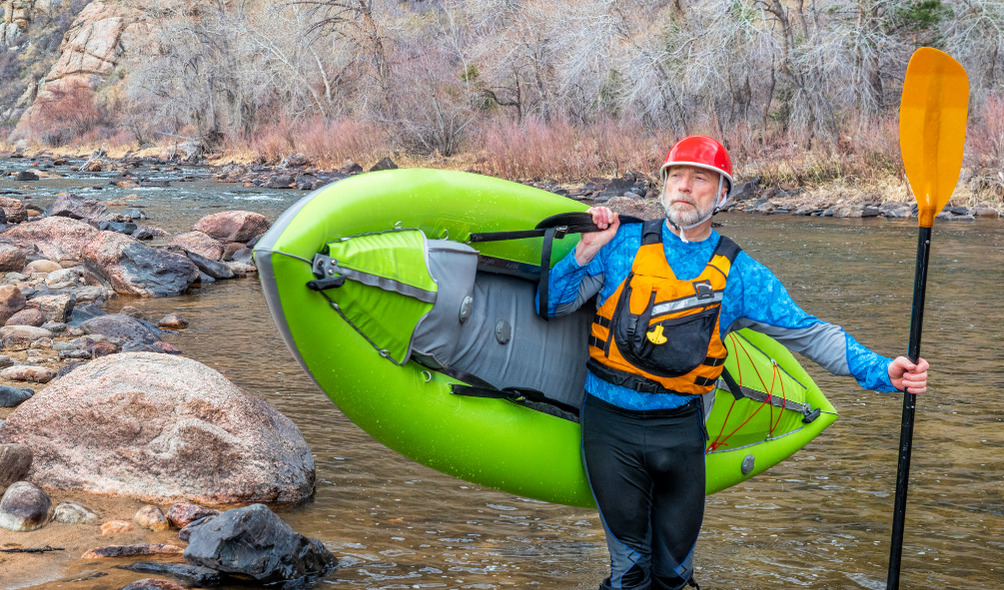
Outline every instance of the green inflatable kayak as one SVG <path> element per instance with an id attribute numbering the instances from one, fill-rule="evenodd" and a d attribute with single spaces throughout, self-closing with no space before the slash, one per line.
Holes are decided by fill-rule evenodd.
<path id="1" fill-rule="evenodd" d="M 366 173 L 337 182 L 311 193 L 284 212 L 254 248 L 267 305 L 284 340 L 304 369 L 347 417 L 381 443 L 415 461 L 470 482 L 538 500 L 578 506 L 594 506 L 581 461 L 577 409 L 582 401 L 590 309 L 547 322 L 536 315 L 534 300 L 545 241 L 541 236 L 479 241 L 486 232 L 521 232 L 556 214 L 585 211 L 584 204 L 536 188 L 469 173 L 423 169 L 407 169 Z M 707 492 L 716 492 L 758 474 L 799 450 L 837 418 L 833 407 L 789 352 L 764 334 L 743 330 L 726 338 L 730 353 L 726 365 L 737 384 L 730 388 L 722 382 L 705 400 L 709 436 Z M 559 230 L 550 244 L 552 265 L 574 247 L 579 235 Z"/>

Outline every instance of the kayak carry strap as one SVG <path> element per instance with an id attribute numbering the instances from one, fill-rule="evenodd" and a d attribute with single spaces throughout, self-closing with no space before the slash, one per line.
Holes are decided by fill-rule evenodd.
<path id="1" fill-rule="evenodd" d="M 566 212 L 550 216 L 539 222 L 533 230 L 520 230 L 471 233 L 469 239 L 470 243 L 530 238 L 535 237 L 543 237 L 538 285 L 539 303 L 537 310 L 538 315 L 545 320 L 549 319 L 547 314 L 549 297 L 548 290 L 550 262 L 554 238 L 562 239 L 566 234 L 602 231 L 592 222 L 592 215 L 586 212 Z M 621 223 L 638 223 L 643 221 L 633 216 L 622 216 Z"/>
<path id="2" fill-rule="evenodd" d="M 500 389 L 474 375 L 458 369 L 441 368 L 437 371 L 452 377 L 469 383 L 472 385 L 451 383 L 451 394 L 492 399 L 503 399 L 525 406 L 528 402 L 549 405 L 576 416 L 579 416 L 579 408 L 555 399 L 548 397 L 540 391 L 530 388 L 518 387 L 508 387 Z"/>
<path id="3" fill-rule="evenodd" d="M 727 389 L 737 401 L 745 398 L 779 407 L 783 409 L 789 409 L 803 414 L 802 423 L 810 423 L 820 416 L 821 412 L 820 408 L 812 409 L 810 405 L 775 396 L 746 387 L 740 386 L 726 369 L 722 374 L 717 385 L 719 389 Z"/>

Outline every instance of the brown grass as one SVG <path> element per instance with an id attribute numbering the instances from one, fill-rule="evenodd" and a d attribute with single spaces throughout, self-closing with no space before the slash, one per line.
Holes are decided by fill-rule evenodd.
<path id="1" fill-rule="evenodd" d="M 418 166 L 467 170 L 514 180 L 579 183 L 636 172 L 653 176 L 676 138 L 664 130 L 651 130 L 629 122 L 607 119 L 583 127 L 558 118 L 547 122 L 535 117 L 521 122 L 485 118 L 469 125 L 460 153 L 449 157 L 417 154 L 404 151 L 393 124 L 351 119 L 327 120 L 317 117 L 300 121 L 282 120 L 242 140 L 229 139 L 211 162 L 238 161 L 277 164 L 298 153 L 322 168 L 338 168 L 348 159 L 367 167 L 388 155 L 404 168 Z M 836 142 L 827 142 L 795 132 L 781 135 L 743 126 L 728 127 L 720 137 L 733 158 L 737 182 L 758 178 L 762 187 L 801 188 L 820 198 L 879 202 L 910 199 L 900 156 L 897 119 L 852 120 Z M 953 204 L 984 205 L 1000 208 L 1004 201 L 1004 99 L 993 93 L 975 111 L 967 139 L 967 155 L 960 184 L 953 198 Z M 66 93 L 38 111 L 30 129 L 36 141 L 41 140 L 46 149 L 63 144 L 61 151 L 102 148 L 113 154 L 139 149 L 130 133 L 108 126 L 107 114 L 96 108 L 85 91 Z M 148 156 L 170 151 L 167 139 L 163 145 L 140 151 Z"/>

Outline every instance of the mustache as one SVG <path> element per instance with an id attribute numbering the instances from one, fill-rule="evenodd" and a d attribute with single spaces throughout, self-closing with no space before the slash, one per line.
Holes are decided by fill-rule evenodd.
<path id="1" fill-rule="evenodd" d="M 680 202 L 686 203 L 696 207 L 697 205 L 696 201 L 691 199 L 680 196 L 670 196 L 665 199 L 665 201 L 668 205 L 672 205 L 673 203 Z"/>

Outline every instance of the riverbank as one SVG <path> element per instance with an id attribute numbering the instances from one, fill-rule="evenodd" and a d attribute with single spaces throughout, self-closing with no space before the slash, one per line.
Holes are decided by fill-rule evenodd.
<path id="1" fill-rule="evenodd" d="M 0 152 L 0 161 L 19 161 L 23 169 L 13 174 L 26 183 L 33 182 L 34 177 L 59 177 L 61 167 L 79 172 L 119 173 L 109 181 L 121 187 L 155 186 L 166 182 L 143 177 L 151 171 L 201 170 L 205 176 L 224 183 L 275 190 L 309 191 L 354 174 L 401 167 L 430 167 L 480 173 L 475 162 L 439 157 L 424 158 L 385 156 L 375 161 L 359 163 L 349 159 L 337 165 L 327 162 L 315 162 L 301 155 L 284 156 L 279 163 L 266 163 L 254 154 L 216 154 L 208 157 L 187 155 L 184 146 L 107 151 L 102 148 L 91 152 L 70 149 Z M 755 175 L 740 176 L 725 210 L 766 215 L 786 214 L 802 216 L 849 218 L 885 217 L 890 218 L 908 218 L 916 215 L 915 203 L 905 180 L 894 176 L 861 179 L 838 178 L 803 186 L 765 183 Z M 509 179 L 592 204 L 608 204 L 616 210 L 639 216 L 656 217 L 662 214 L 657 202 L 659 192 L 658 179 L 647 172 L 630 172 L 618 177 L 592 178 L 578 182 L 556 182 L 541 178 Z M 956 190 L 939 219 L 951 221 L 964 221 L 979 218 L 1000 218 L 1004 213 L 1004 203 L 982 202 L 963 182 Z"/>

